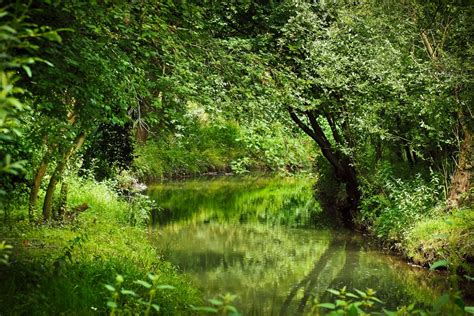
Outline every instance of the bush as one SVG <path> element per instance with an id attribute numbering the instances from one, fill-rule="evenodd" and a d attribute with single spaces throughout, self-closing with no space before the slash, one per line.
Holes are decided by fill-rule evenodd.
<path id="1" fill-rule="evenodd" d="M 121 181 L 109 180 L 98 182 L 92 179 L 72 177 L 68 179 L 69 183 L 69 198 L 68 202 L 70 210 L 79 205 L 86 203 L 89 208 L 84 216 L 91 216 L 91 214 L 105 218 L 112 222 L 120 224 L 143 227 L 150 222 L 151 210 L 155 207 L 154 203 L 148 196 L 132 191 L 128 182 L 124 184 L 125 179 Z"/>

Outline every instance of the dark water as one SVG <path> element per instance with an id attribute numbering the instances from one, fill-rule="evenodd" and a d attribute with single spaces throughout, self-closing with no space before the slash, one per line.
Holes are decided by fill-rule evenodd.
<path id="1" fill-rule="evenodd" d="M 446 279 L 441 274 L 410 266 L 399 259 L 378 250 L 357 234 L 343 230 L 325 228 L 329 220 L 320 214 L 320 208 L 312 196 L 311 181 L 307 179 L 261 178 L 197 180 L 154 185 L 148 193 L 164 208 L 155 215 L 156 227 L 154 238 L 164 257 L 186 272 L 208 298 L 216 297 L 220 294 L 232 293 L 238 296 L 234 304 L 243 315 L 295 315 L 308 313 L 316 302 L 332 302 L 334 298 L 326 289 L 331 288 L 366 289 L 371 288 L 377 291 L 377 296 L 390 308 L 415 302 L 428 305 L 446 289 Z"/>

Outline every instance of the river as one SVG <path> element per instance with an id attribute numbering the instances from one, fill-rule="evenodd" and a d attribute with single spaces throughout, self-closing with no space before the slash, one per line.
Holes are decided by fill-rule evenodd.
<path id="1" fill-rule="evenodd" d="M 332 302 L 335 298 L 326 289 L 339 289 L 345 286 L 350 290 L 371 288 L 377 291 L 376 296 L 384 302 L 386 308 L 390 309 L 415 302 L 428 305 L 447 288 L 447 280 L 444 274 L 411 266 L 399 258 L 382 251 L 361 235 L 339 228 L 332 228 L 330 216 L 324 216 L 312 193 L 312 181 L 305 178 L 260 178 L 246 177 L 236 178 L 224 177 L 220 178 L 161 183 L 150 187 L 149 194 L 162 207 L 154 216 L 155 225 L 153 239 L 162 256 L 188 275 L 196 286 L 201 289 L 206 298 L 213 298 L 221 294 L 230 293 L 238 295 L 233 305 L 244 315 L 290 315 L 307 314 L 316 302 Z"/>

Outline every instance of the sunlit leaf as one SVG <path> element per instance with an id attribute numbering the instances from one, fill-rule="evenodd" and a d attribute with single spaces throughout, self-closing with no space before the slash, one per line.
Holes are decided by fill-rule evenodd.
<path id="1" fill-rule="evenodd" d="M 437 261 L 430 265 L 430 270 L 434 270 L 441 267 L 447 267 L 449 263 L 447 260 L 444 259 L 442 260 Z"/>
<path id="2" fill-rule="evenodd" d="M 211 304 L 216 305 L 218 306 L 223 305 L 223 302 L 219 300 L 215 299 L 210 299 L 208 300 Z"/>
<path id="3" fill-rule="evenodd" d="M 138 284 L 146 288 L 151 288 L 152 285 L 149 283 L 145 281 L 141 280 L 137 280 L 133 282 L 137 284 Z"/>
<path id="4" fill-rule="evenodd" d="M 472 314 L 474 314 L 474 306 L 466 306 L 464 309 L 465 312 Z"/>
<path id="5" fill-rule="evenodd" d="M 30 78 L 32 77 L 32 73 L 30 67 L 26 65 L 23 65 L 22 67 Z"/>
<path id="6" fill-rule="evenodd" d="M 316 305 L 319 307 L 330 309 L 335 309 L 336 307 L 336 305 L 332 303 L 321 303 Z"/>
<path id="7" fill-rule="evenodd" d="M 155 287 L 158 289 L 175 289 L 175 287 L 170 285 L 159 285 Z"/>
<path id="8" fill-rule="evenodd" d="M 327 291 L 335 295 L 340 295 L 340 291 L 333 289 L 327 289 Z"/>
<path id="9" fill-rule="evenodd" d="M 114 292 L 116 289 L 112 286 L 108 284 L 103 285 L 107 288 L 106 289 L 112 292 Z"/>
<path id="10" fill-rule="evenodd" d="M 136 296 L 138 295 L 133 291 L 131 290 L 122 289 L 121 292 L 121 294 L 125 295 Z"/>

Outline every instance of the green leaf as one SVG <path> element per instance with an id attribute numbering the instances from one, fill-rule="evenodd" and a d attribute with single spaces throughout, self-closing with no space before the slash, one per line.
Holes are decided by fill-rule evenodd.
<path id="1" fill-rule="evenodd" d="M 430 270 L 434 270 L 441 267 L 447 267 L 449 263 L 447 260 L 443 259 L 444 260 L 440 260 L 435 262 L 431 265 L 430 266 Z"/>
<path id="2" fill-rule="evenodd" d="M 160 306 L 156 304 L 152 304 L 151 306 L 158 312 L 160 311 Z"/>
<path id="3" fill-rule="evenodd" d="M 347 313 L 347 315 L 351 316 L 355 316 L 360 315 L 359 312 L 361 310 L 354 305 L 351 305 L 348 310 Z"/>
<path id="4" fill-rule="evenodd" d="M 112 301 L 108 301 L 107 304 L 108 307 L 113 309 L 117 308 L 117 304 L 116 303 Z"/>
<path id="5" fill-rule="evenodd" d="M 455 296 L 454 303 L 462 310 L 464 310 L 465 306 L 465 304 L 462 298 L 458 296 L 456 298 Z"/>
<path id="6" fill-rule="evenodd" d="M 227 311 L 229 311 L 235 314 L 236 313 L 238 313 L 238 310 L 234 307 L 235 306 L 230 305 L 226 306 Z"/>
<path id="7" fill-rule="evenodd" d="M 17 33 L 16 30 L 11 27 L 7 25 L 2 25 L 1 27 L 0 25 L 0 30 L 8 32 L 12 34 L 16 34 Z"/>
<path id="8" fill-rule="evenodd" d="M 370 300 L 383 304 L 383 301 L 382 301 L 376 297 L 370 297 Z"/>
<path id="9" fill-rule="evenodd" d="M 218 313 L 218 309 L 211 307 L 196 307 L 192 306 L 192 309 L 195 311 L 211 313 Z"/>
<path id="10" fill-rule="evenodd" d="M 118 274 L 116 277 L 116 282 L 119 283 L 119 284 L 124 282 L 124 279 L 122 275 Z"/>
<path id="11" fill-rule="evenodd" d="M 108 284 L 103 285 L 107 288 L 106 289 L 112 292 L 115 292 L 116 289 L 112 286 Z"/>
<path id="12" fill-rule="evenodd" d="M 133 291 L 131 290 L 122 289 L 121 292 L 121 294 L 125 295 L 136 296 L 138 295 Z"/>
<path id="13" fill-rule="evenodd" d="M 18 99 L 14 98 L 7 98 L 6 101 L 13 106 L 19 110 L 23 109 L 23 105 Z"/>
<path id="14" fill-rule="evenodd" d="M 335 295 L 340 295 L 340 291 L 333 289 L 327 289 L 327 291 Z"/>
<path id="15" fill-rule="evenodd" d="M 397 312 L 384 309 L 383 310 L 386 316 L 396 316 L 398 315 Z"/>
<path id="16" fill-rule="evenodd" d="M 472 314 L 474 314 L 474 306 L 466 306 L 464 309 L 465 312 Z"/>
<path id="17" fill-rule="evenodd" d="M 57 32 L 53 31 L 52 32 L 48 32 L 43 34 L 43 37 L 47 38 L 48 40 L 60 43 L 62 42 L 62 38 L 61 37 Z"/>
<path id="18" fill-rule="evenodd" d="M 223 302 L 219 300 L 215 299 L 210 299 L 208 300 L 211 304 L 216 305 L 218 306 L 223 305 Z"/>
<path id="19" fill-rule="evenodd" d="M 137 280 L 133 282 L 137 284 L 138 284 L 146 288 L 151 288 L 152 285 L 149 283 L 145 281 L 141 280 Z"/>
<path id="20" fill-rule="evenodd" d="M 155 287 L 158 289 L 175 289 L 175 287 L 170 285 L 159 285 Z"/>
<path id="21" fill-rule="evenodd" d="M 150 273 L 147 275 L 149 279 L 153 282 L 156 280 L 157 280 L 158 276 L 153 275 L 153 274 Z"/>
<path id="22" fill-rule="evenodd" d="M 367 296 L 365 292 L 364 294 L 364 292 L 357 289 L 354 290 L 360 295 L 358 296 L 365 298 Z"/>
<path id="23" fill-rule="evenodd" d="M 319 307 L 330 309 L 334 309 L 336 308 L 335 304 L 329 303 L 323 303 L 316 305 Z"/>
<path id="24" fill-rule="evenodd" d="M 32 77 L 32 73 L 30 67 L 26 65 L 22 65 L 23 70 L 24 69 L 30 79 Z"/>
<path id="25" fill-rule="evenodd" d="M 440 296 L 434 303 L 433 305 L 435 309 L 435 310 L 439 311 L 441 308 L 442 307 L 449 303 L 449 294 L 443 294 L 445 295 Z"/>
<path id="26" fill-rule="evenodd" d="M 344 300 L 336 300 L 336 306 L 346 306 L 349 304 Z"/>

